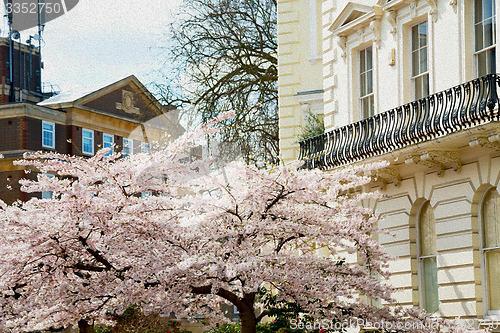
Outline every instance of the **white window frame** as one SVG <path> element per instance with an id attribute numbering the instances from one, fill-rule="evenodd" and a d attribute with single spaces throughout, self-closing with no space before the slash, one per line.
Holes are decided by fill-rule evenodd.
<path id="1" fill-rule="evenodd" d="M 55 123 L 47 121 L 42 121 L 42 147 L 44 148 L 55 149 Z M 45 144 L 45 138 L 44 133 L 50 133 L 51 135 L 51 137 L 52 145 L 49 145 Z M 43 127 L 46 125 L 52 126 L 52 130 L 47 130 Z"/>
<path id="2" fill-rule="evenodd" d="M 133 155 L 134 150 L 133 152 L 134 147 L 133 143 L 133 139 L 127 138 L 123 138 L 123 142 L 122 153 L 124 157 Z"/>
<path id="3" fill-rule="evenodd" d="M 427 255 L 422 255 L 422 245 L 421 247 L 422 239 L 422 232 L 421 228 L 422 222 L 422 216 L 424 211 L 424 207 L 432 207 L 429 201 L 423 202 L 418 211 L 417 220 L 416 224 L 417 228 L 416 236 L 418 270 L 418 278 L 419 300 L 419 307 L 424 310 L 426 305 L 425 302 L 425 286 L 426 282 L 424 274 L 424 259 L 435 259 L 437 264 L 437 248 L 435 254 Z M 437 297 L 438 299 L 438 307 L 437 311 L 439 311 L 439 305 L 441 302 L 438 291 Z M 436 226 L 435 215 L 434 217 L 434 229 Z M 434 241 L 437 242 L 437 236 L 435 235 Z M 439 281 L 437 281 L 437 286 L 439 291 Z M 439 267 L 436 268 L 439 270 Z"/>
<path id="4" fill-rule="evenodd" d="M 417 99 L 424 98 L 430 95 L 430 84 L 429 61 L 429 22 L 425 20 L 415 24 L 410 27 L 410 76 L 411 76 L 413 99 Z M 419 30 L 419 27 L 425 23 L 426 25 L 426 45 L 423 47 L 419 45 L 419 40 L 417 49 L 413 49 L 413 29 L 416 28 Z M 426 53 L 426 71 L 422 72 L 420 70 L 420 60 L 418 63 L 418 73 L 414 75 L 414 54 L 416 53 L 420 54 L 420 51 L 425 47 Z M 417 85 L 416 81 L 421 78 L 425 81 L 425 77 L 427 77 L 427 82 L 428 94 L 424 96 L 417 97 Z"/>
<path id="5" fill-rule="evenodd" d="M 112 149 L 107 153 L 104 155 L 106 156 L 110 156 L 114 151 L 114 135 L 103 133 L 102 146 L 102 148 L 106 148 L 110 147 Z M 110 139 L 111 141 L 109 142 L 105 142 L 106 138 Z"/>
<path id="6" fill-rule="evenodd" d="M 488 194 L 492 191 L 497 189 L 494 187 L 489 187 L 483 194 L 480 203 L 479 217 L 480 245 L 481 266 L 483 294 L 484 310 L 487 318 L 491 320 L 500 320 L 500 310 L 489 310 L 489 300 L 488 279 L 489 277 L 487 269 L 487 259 L 486 252 L 492 250 L 498 249 L 499 247 L 485 248 L 485 244 L 484 238 L 486 230 L 485 229 L 484 210 L 485 200 Z"/>
<path id="7" fill-rule="evenodd" d="M 357 55 L 358 53 L 358 73 L 359 87 L 358 91 L 359 97 L 359 113 L 361 119 L 365 119 L 374 115 L 375 113 L 375 97 L 374 90 L 375 92 L 374 86 L 375 82 L 374 77 L 374 58 L 373 60 L 374 53 L 373 44 L 358 50 Z M 367 78 L 362 84 L 362 74 L 368 75 L 367 74 L 371 75 L 372 88 L 372 92 L 362 95 L 361 88 L 363 83 L 366 85 L 368 81 Z M 371 49 L 372 60 L 371 61 L 371 68 L 366 70 L 366 50 Z M 364 114 L 364 103 L 368 101 L 369 102 L 372 97 L 373 99 L 373 109 L 369 110 L 369 114 Z M 361 53 L 365 51 L 365 71 L 362 72 L 361 65 Z M 368 107 L 371 109 L 371 106 Z"/>
<path id="8" fill-rule="evenodd" d="M 474 57 L 476 75 L 477 77 L 480 75 L 479 70 L 479 55 L 484 53 L 488 53 L 492 50 L 495 50 L 495 59 L 496 57 L 496 11 L 495 0 L 492 0 L 493 8 L 493 14 L 490 18 L 483 19 L 479 22 L 476 22 L 476 5 L 477 1 L 483 2 L 483 0 L 473 0 L 473 13 L 473 35 L 474 39 L 473 43 Z M 485 48 L 483 44 L 483 48 L 479 50 L 476 50 L 476 28 L 478 24 L 481 24 L 490 19 L 492 19 L 494 27 L 492 30 L 493 39 L 492 44 L 486 47 Z M 495 66 L 495 72 L 496 70 L 496 58 L 493 63 Z M 496 74 L 494 73 L 485 73 L 488 74 Z M 484 37 L 484 30 L 482 35 Z"/>
<path id="9" fill-rule="evenodd" d="M 94 141 L 95 143 L 94 131 L 89 129 L 82 128 L 82 153 L 86 155 L 94 155 Z M 91 141 L 91 151 L 86 151 L 85 148 L 85 141 L 86 139 L 90 139 Z M 86 138 L 84 133 L 90 133 L 90 138 Z"/>

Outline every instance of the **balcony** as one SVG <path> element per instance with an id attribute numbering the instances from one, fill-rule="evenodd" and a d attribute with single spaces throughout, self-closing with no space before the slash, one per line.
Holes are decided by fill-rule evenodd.
<path id="1" fill-rule="evenodd" d="M 500 121 L 500 116 L 498 110 L 498 86 L 500 82 L 500 75 L 490 74 L 398 107 L 309 139 L 300 142 L 300 154 L 299 158 L 305 162 L 303 168 L 314 169 L 312 168 L 329 169 L 355 162 L 435 139 L 495 121 Z"/>

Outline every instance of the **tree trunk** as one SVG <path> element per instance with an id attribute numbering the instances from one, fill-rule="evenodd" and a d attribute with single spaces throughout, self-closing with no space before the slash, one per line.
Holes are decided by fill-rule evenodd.
<path id="1" fill-rule="evenodd" d="M 84 321 L 83 319 L 78 322 L 79 333 L 93 333 L 93 326 L 89 325 L 89 324 L 85 319 Z"/>
<path id="2" fill-rule="evenodd" d="M 256 333 L 256 329 L 257 321 L 253 311 L 248 309 L 239 309 L 240 313 L 239 315 L 241 327 L 241 333 Z"/>

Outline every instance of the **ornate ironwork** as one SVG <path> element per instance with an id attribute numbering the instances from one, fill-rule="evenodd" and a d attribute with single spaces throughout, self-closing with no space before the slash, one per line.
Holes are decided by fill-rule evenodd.
<path id="1" fill-rule="evenodd" d="M 498 111 L 498 95 L 497 90 L 500 83 L 500 75 L 490 74 L 387 111 L 309 139 L 300 142 L 300 154 L 299 159 L 304 160 L 304 168 L 316 168 L 327 169 L 362 160 L 366 158 L 383 154 L 400 148 L 430 140 L 493 121 L 500 121 L 500 115 Z"/>

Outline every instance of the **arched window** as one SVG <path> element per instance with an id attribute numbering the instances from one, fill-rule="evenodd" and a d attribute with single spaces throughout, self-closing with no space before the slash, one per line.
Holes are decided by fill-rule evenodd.
<path id="1" fill-rule="evenodd" d="M 484 263 L 486 292 L 488 308 L 489 314 L 500 314 L 500 196 L 497 190 L 493 188 L 487 192 L 484 198 L 482 208 L 482 232 L 483 236 L 482 243 L 482 250 Z"/>
<path id="2" fill-rule="evenodd" d="M 421 301 L 420 304 L 421 308 L 430 313 L 436 312 L 439 308 L 438 282 L 437 277 L 438 270 L 436 256 L 437 255 L 434 211 L 428 201 L 423 204 L 423 205 L 420 211 L 418 225 L 419 248 L 420 278 Z"/>

